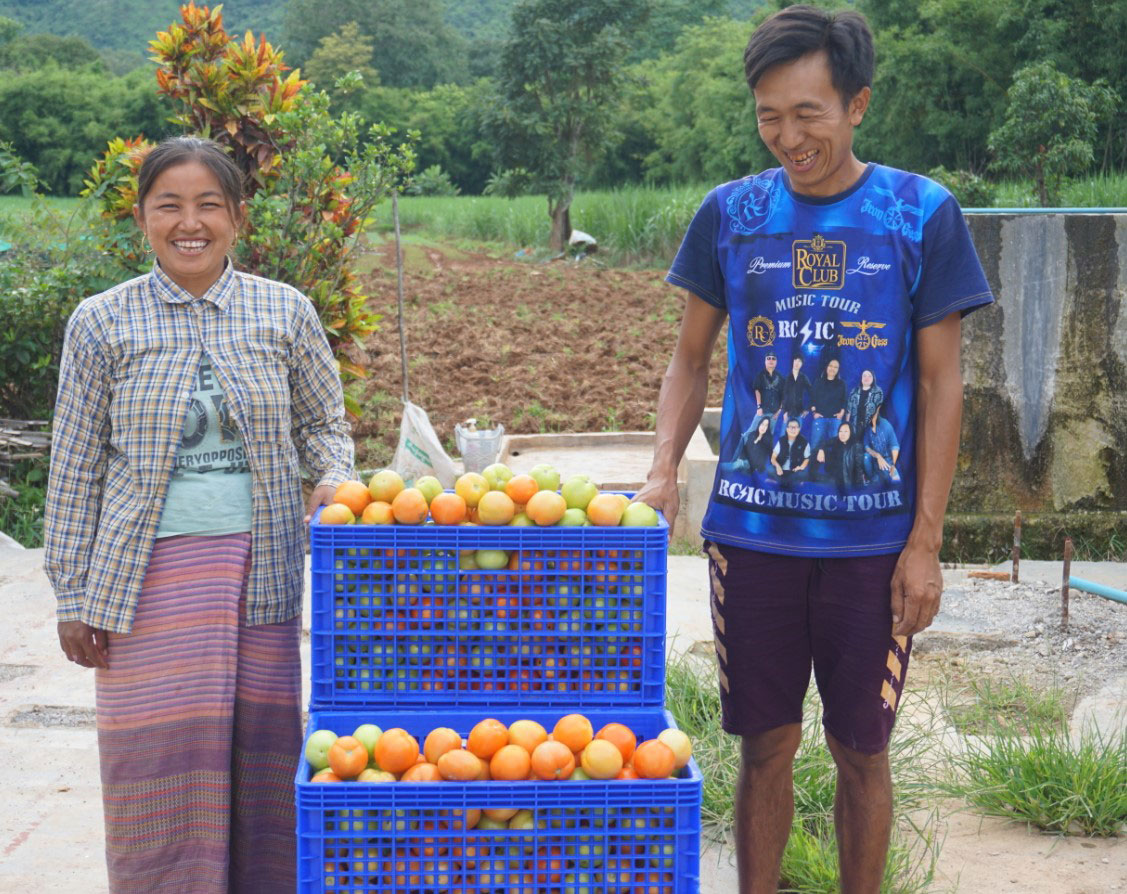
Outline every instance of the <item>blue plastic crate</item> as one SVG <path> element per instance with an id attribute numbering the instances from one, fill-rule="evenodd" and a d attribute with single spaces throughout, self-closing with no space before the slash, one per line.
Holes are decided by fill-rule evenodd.
<path id="1" fill-rule="evenodd" d="M 312 525 L 311 709 L 352 709 L 377 706 L 510 705 L 587 707 L 612 705 L 659 707 L 663 705 L 668 525 L 664 521 L 652 528 Z M 497 570 L 469 569 L 465 558 L 480 549 L 509 552 L 511 566 Z"/>
<path id="2" fill-rule="evenodd" d="M 296 778 L 299 893 L 378 892 L 385 894 L 605 894 L 643 891 L 664 894 L 697 894 L 699 887 L 701 775 L 694 761 L 676 779 L 620 781 L 381 783 L 311 784 L 308 764 L 302 759 Z M 310 715 L 309 732 L 323 727 L 344 734 L 369 721 L 386 728 L 402 726 L 420 741 L 434 727 L 449 726 L 466 736 L 474 724 L 489 715 L 509 724 L 522 717 L 538 721 L 549 730 L 565 712 L 540 710 L 483 712 L 479 710 L 416 711 L 316 712 Z M 611 721 L 626 723 L 644 740 L 675 724 L 668 712 L 652 709 L 584 710 L 596 729 Z M 532 810 L 534 827 L 526 830 L 466 830 L 465 815 L 470 809 L 515 808 Z"/>

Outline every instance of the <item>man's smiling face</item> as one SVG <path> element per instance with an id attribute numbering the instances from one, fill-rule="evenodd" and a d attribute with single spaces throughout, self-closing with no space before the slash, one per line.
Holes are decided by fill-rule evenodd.
<path id="1" fill-rule="evenodd" d="M 861 176 L 865 167 L 852 153 L 853 131 L 863 118 L 871 92 L 868 87 L 863 88 L 845 105 L 833 82 L 826 52 L 818 51 L 768 69 L 759 79 L 753 91 L 759 132 L 765 144 L 783 167 L 795 192 L 816 197 L 832 196 L 845 190 Z"/>

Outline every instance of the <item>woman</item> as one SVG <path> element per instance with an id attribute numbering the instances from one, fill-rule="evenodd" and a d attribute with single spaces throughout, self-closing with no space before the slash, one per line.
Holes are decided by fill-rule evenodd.
<path id="1" fill-rule="evenodd" d="M 873 370 L 865 369 L 861 375 L 860 385 L 852 390 L 849 397 L 847 415 L 854 432 L 862 432 L 870 424 L 875 412 L 883 404 L 884 392 L 876 383 Z"/>
<path id="2" fill-rule="evenodd" d="M 735 466 L 738 471 L 751 472 L 762 472 L 767 468 L 772 451 L 771 422 L 771 417 L 765 415 L 758 417 L 756 426 L 745 433 L 737 450 L 737 458 Z"/>
<path id="3" fill-rule="evenodd" d="M 241 173 L 215 142 L 182 136 L 153 148 L 140 169 L 134 217 L 156 259 L 151 272 L 81 302 L 69 321 L 61 366 L 46 514 L 46 567 L 57 595 L 59 641 L 69 660 L 94 669 L 108 868 L 111 892 L 294 890 L 295 856 L 292 772 L 301 745 L 299 636 L 303 572 L 303 524 L 299 456 L 318 480 L 303 517 L 331 500 L 336 484 L 352 476 L 353 455 L 339 379 L 316 312 L 308 299 L 287 285 L 239 273 L 227 258 L 244 215 Z"/>
<path id="4" fill-rule="evenodd" d="M 822 474 L 825 479 L 835 483 L 838 491 L 843 493 L 861 488 L 865 482 L 864 475 L 864 463 L 865 451 L 860 437 L 854 438 L 851 424 L 847 421 L 842 421 L 834 439 L 826 443 L 816 454 L 817 461 L 822 464 Z"/>
<path id="5" fill-rule="evenodd" d="M 811 446 L 816 451 L 825 440 L 835 437 L 837 428 L 845 412 L 847 398 L 844 381 L 839 377 L 840 361 L 835 357 L 827 362 L 825 369 L 812 386 L 812 412 L 813 416 Z"/>

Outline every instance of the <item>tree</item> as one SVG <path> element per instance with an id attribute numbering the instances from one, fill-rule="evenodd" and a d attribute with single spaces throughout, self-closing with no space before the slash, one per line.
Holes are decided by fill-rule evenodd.
<path id="1" fill-rule="evenodd" d="M 358 71 L 366 86 L 376 86 L 380 83 L 378 71 L 371 65 L 374 47 L 371 39 L 362 34 L 357 22 L 349 22 L 333 33 L 321 39 L 316 49 L 304 67 L 303 72 L 312 83 L 336 98 L 335 83 L 349 71 Z"/>
<path id="2" fill-rule="evenodd" d="M 441 0 L 411 0 L 410 4 L 395 0 L 290 0 L 285 15 L 285 40 L 294 60 L 302 65 L 311 59 L 322 39 L 336 31 L 343 23 L 356 22 L 359 31 L 373 46 L 372 64 L 379 73 L 380 83 L 391 86 L 428 88 L 440 83 L 460 83 L 466 80 L 466 40 L 443 21 Z"/>
<path id="3" fill-rule="evenodd" d="M 1111 114 L 1117 103 L 1114 93 L 1102 83 L 1091 85 L 1062 73 L 1049 61 L 1028 66 L 1018 71 L 1007 94 L 1008 103 L 1003 124 L 990 134 L 990 149 L 995 155 L 994 168 L 1001 172 L 1033 178 L 1041 205 L 1045 206 L 1059 202 L 1061 184 L 1069 175 L 1083 173 L 1094 161 L 1094 144 L 1100 119 Z"/>
<path id="4" fill-rule="evenodd" d="M 571 233 L 569 210 L 581 166 L 604 148 L 617 98 L 625 80 L 624 59 L 629 50 L 629 39 L 650 11 L 646 0 L 580 0 L 565 5 L 551 0 L 522 0 L 514 7 L 510 35 L 504 44 L 500 66 L 500 91 L 489 121 L 499 148 L 499 160 L 504 167 L 525 167 L 537 176 L 540 191 L 546 194 L 552 223 L 550 243 L 554 250 L 562 251 Z"/>

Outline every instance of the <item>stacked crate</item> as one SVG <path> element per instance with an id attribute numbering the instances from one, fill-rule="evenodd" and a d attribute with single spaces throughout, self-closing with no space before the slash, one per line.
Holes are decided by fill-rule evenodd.
<path id="1" fill-rule="evenodd" d="M 430 526 L 312 526 L 312 686 L 309 732 L 326 727 L 344 735 L 363 723 L 405 728 L 421 742 L 431 729 L 448 725 L 466 737 L 474 724 L 488 716 L 507 724 L 526 717 L 551 729 L 560 716 L 579 711 L 597 728 L 612 721 L 626 723 L 644 740 L 675 724 L 663 707 L 668 525 L 650 528 Z M 304 760 L 296 778 L 299 890 L 303 892 L 394 892 L 398 894 L 504 894 L 698 891 L 701 778 L 695 762 L 671 780 L 311 784 Z M 466 829 L 467 811 L 492 807 L 530 809 L 535 819 L 525 830 Z M 483 549 L 499 564 L 503 550 L 509 560 L 496 571 L 473 567 L 469 558 Z"/>

